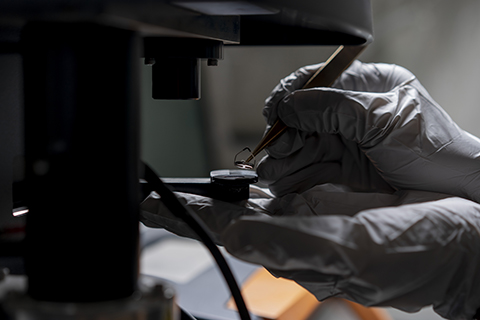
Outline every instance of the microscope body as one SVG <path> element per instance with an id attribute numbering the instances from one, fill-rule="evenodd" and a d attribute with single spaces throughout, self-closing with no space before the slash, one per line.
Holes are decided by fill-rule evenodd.
<path id="1" fill-rule="evenodd" d="M 20 1 L 0 3 L 0 63 L 14 60 L 15 64 L 0 76 L 0 104 L 11 138 L 0 140 L 0 147 L 6 150 L 0 162 L 2 173 L 10 183 L 2 184 L 1 201 L 10 205 L 0 207 L 0 230 L 8 230 L 19 221 L 10 217 L 12 210 L 28 208 L 25 221 L 21 228 L 25 239 L 0 242 L 0 267 L 10 268 L 13 274 L 6 272 L 0 285 L 9 288 L 10 293 L 0 298 L 0 311 L 9 319 L 143 319 L 141 315 L 150 314 L 157 319 L 178 319 L 173 293 L 168 286 L 139 276 L 139 205 L 141 198 L 139 189 L 140 129 L 139 109 L 140 99 L 138 62 L 141 57 L 153 67 L 152 94 L 155 99 L 200 99 L 200 61 L 213 65 L 223 58 L 223 45 L 275 45 L 364 44 L 372 41 L 371 8 L 368 0 L 316 1 L 296 1 L 294 5 L 287 1 L 106 1 Z M 21 158 L 21 187 L 12 188 L 12 158 Z M 9 267 L 9 258 L 20 260 L 21 268 Z M 121 310 L 120 314 L 109 312 L 114 309 Z M 22 277 L 18 283 L 11 277 Z"/>

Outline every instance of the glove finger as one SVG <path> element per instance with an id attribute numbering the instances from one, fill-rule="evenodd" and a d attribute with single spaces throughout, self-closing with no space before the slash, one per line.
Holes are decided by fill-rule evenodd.
<path id="1" fill-rule="evenodd" d="M 174 192 L 181 203 L 193 210 L 206 225 L 212 233 L 215 238 L 214 240 L 218 243 L 218 234 L 222 232 L 232 221 L 244 215 L 256 215 L 257 212 L 245 206 L 245 203 L 231 203 L 193 194 Z M 178 235 L 196 239 L 197 237 L 187 224 L 170 212 L 161 200 L 160 196 L 153 192 L 141 204 L 140 220 L 147 226 L 164 228 Z"/>
<path id="2" fill-rule="evenodd" d="M 305 140 L 308 134 L 293 128 L 287 128 L 283 133 L 271 142 L 265 150 L 269 156 L 277 159 L 284 158 L 294 153 L 299 150 L 304 146 Z"/>
<path id="3" fill-rule="evenodd" d="M 287 147 L 281 150 L 277 144 L 270 147 L 267 149 L 268 156 L 261 160 L 257 168 L 257 172 L 261 180 L 266 181 L 275 181 L 284 176 L 289 175 L 313 163 L 322 162 L 327 162 L 340 161 L 345 148 L 339 136 L 333 135 L 316 133 L 308 135 L 303 132 L 304 140 L 302 147 L 297 150 L 294 149 L 286 151 Z M 288 145 L 288 138 L 278 137 L 281 147 Z"/>
<path id="4" fill-rule="evenodd" d="M 349 186 L 357 191 L 370 192 L 382 192 L 393 193 L 394 189 L 381 175 L 371 161 L 359 147 L 357 143 L 344 139 L 338 135 L 314 133 L 306 136 L 304 147 L 285 158 L 276 158 L 269 155 L 263 158 L 258 165 L 257 172 L 261 182 L 267 184 L 274 194 L 281 195 L 290 192 L 299 192 L 304 191 L 316 184 L 327 183 L 340 183 Z"/>
<path id="5" fill-rule="evenodd" d="M 289 95 L 278 107 L 278 116 L 288 127 L 295 128 L 301 131 L 312 133 L 314 132 L 336 134 L 341 134 L 349 140 L 352 140 L 358 143 L 362 141 L 364 136 L 367 119 L 367 109 L 370 93 L 348 92 L 330 88 L 314 88 L 316 89 L 299 90 Z M 360 99 L 354 99 L 353 95 L 357 95 Z"/>
<path id="6" fill-rule="evenodd" d="M 318 88 L 306 90 L 299 90 L 289 95 L 283 102 L 279 104 L 278 111 L 279 118 L 288 126 L 307 132 L 318 132 L 340 134 L 347 139 L 360 144 L 366 148 L 377 144 L 384 139 L 393 128 L 409 122 L 416 113 L 415 109 L 418 105 L 417 92 L 408 82 L 387 93 L 376 93 L 347 91 L 330 88 Z"/>
<path id="7" fill-rule="evenodd" d="M 360 192 L 374 192 L 391 193 L 396 190 L 379 174 L 374 166 L 369 163 L 369 167 L 361 166 L 357 163 L 351 163 L 351 159 L 349 158 L 340 162 L 328 162 L 314 163 L 290 174 L 281 177 L 275 181 L 260 179 L 261 182 L 267 184 L 271 192 L 277 196 L 282 196 L 291 193 L 303 192 L 319 184 L 332 183 L 341 184 L 347 186 L 353 190 Z"/>
<path id="8" fill-rule="evenodd" d="M 298 152 L 302 152 L 297 157 L 311 158 L 312 160 L 327 157 L 335 160 L 339 158 L 340 154 L 344 148 L 341 138 L 337 135 L 313 132 L 314 133 L 308 133 L 291 128 L 287 128 L 286 131 L 276 138 L 265 150 L 269 156 L 279 160 L 293 155 Z"/>
<path id="9" fill-rule="evenodd" d="M 281 80 L 278 85 L 274 88 L 269 97 L 265 101 L 265 106 L 263 110 L 263 115 L 266 121 L 269 125 L 273 125 L 277 119 L 277 112 L 276 107 L 280 101 L 284 99 L 288 95 L 296 90 L 301 88 L 315 72 L 323 63 L 304 67 L 297 70 L 292 73 L 288 76 Z"/>
<path id="10" fill-rule="evenodd" d="M 332 86 L 332 87 L 345 90 L 368 92 L 387 92 L 393 89 L 397 86 L 410 79 L 414 78 L 414 75 L 408 70 L 402 67 L 393 64 L 379 63 L 363 63 L 357 60 L 355 60 L 348 69 L 344 71 Z"/>
<path id="11" fill-rule="evenodd" d="M 278 180 L 268 184 L 269 189 L 274 195 L 279 197 L 291 193 L 301 193 L 317 185 L 328 183 L 341 183 L 342 172 L 341 164 L 334 162 L 329 162 L 325 163 L 317 163 L 310 165 L 295 173 L 285 176 Z"/>
<path id="12" fill-rule="evenodd" d="M 184 221 L 174 216 L 166 207 L 161 200 L 159 195 L 153 191 L 141 204 L 140 217 L 140 221 L 146 226 L 152 228 L 163 228 L 177 235 L 199 240 L 197 236 L 192 230 Z"/>

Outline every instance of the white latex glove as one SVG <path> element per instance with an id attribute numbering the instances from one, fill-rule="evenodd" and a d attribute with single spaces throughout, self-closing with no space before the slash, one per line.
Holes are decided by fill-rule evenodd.
<path id="1" fill-rule="evenodd" d="M 258 168 L 259 174 L 279 197 L 271 199 L 251 199 L 245 202 L 234 204 L 187 194 L 177 194 L 183 203 L 196 211 L 214 233 L 216 241 L 236 257 L 264 266 L 277 275 L 295 280 L 322 300 L 330 296 L 339 296 L 367 305 L 385 305 L 412 312 L 431 304 L 440 315 L 455 320 L 471 319 L 480 305 L 480 205 L 469 200 L 429 192 L 401 190 L 412 189 L 442 192 L 479 201 L 479 140 L 461 130 L 433 101 L 411 73 L 397 66 L 355 62 L 334 85 L 348 90 L 321 88 L 295 91 L 308 77 L 304 74 L 315 68 L 307 68 L 282 81 L 268 101 L 265 113 L 271 124 L 278 115 L 291 128 L 268 149 L 269 155 Z M 142 222 L 153 227 L 164 227 L 180 235 L 195 237 L 186 226 L 167 211 L 159 198 L 153 195 L 142 203 Z M 325 185 L 326 181 L 342 185 Z"/>
<path id="2" fill-rule="evenodd" d="M 310 291 L 320 300 L 333 296 L 345 298 L 369 306 L 389 306 L 412 312 L 433 304 L 434 310 L 444 317 L 455 320 L 471 319 L 480 304 L 480 205 L 467 199 L 420 191 L 399 191 L 392 194 L 380 193 L 356 193 L 343 186 L 319 185 L 301 194 L 289 194 L 280 198 L 266 199 L 251 199 L 245 202 L 234 204 L 189 194 L 176 193 L 182 202 L 195 210 L 215 235 L 217 243 L 222 244 L 233 255 L 243 260 L 262 265 L 278 276 L 292 279 Z M 158 196 L 152 195 L 142 203 L 141 220 L 150 227 L 165 227 L 178 234 L 195 238 L 186 225 L 177 219 L 166 210 Z"/>
<path id="3" fill-rule="evenodd" d="M 257 171 L 261 181 L 266 182 L 275 195 L 284 195 L 291 192 L 302 192 L 316 185 L 330 182 L 348 185 L 357 190 L 387 192 L 403 189 L 424 190 L 451 194 L 480 202 L 480 140 L 460 129 L 432 98 L 413 75 L 404 68 L 386 64 L 367 64 L 355 61 L 330 88 L 318 88 L 298 90 L 319 65 L 300 69 L 281 81 L 266 102 L 264 113 L 269 125 L 279 118 L 290 128 L 267 149 L 268 156 L 261 161 Z"/>
<path id="4" fill-rule="evenodd" d="M 237 203 L 232 203 L 226 202 L 193 194 L 174 192 L 181 203 L 185 206 L 189 206 L 206 224 L 216 243 L 222 245 L 219 235 L 227 226 L 237 219 L 243 216 L 256 215 L 261 215 L 261 210 L 256 211 L 252 209 L 256 206 L 248 201 L 244 201 Z M 181 220 L 171 213 L 162 202 L 160 197 L 157 193 L 153 192 L 141 203 L 141 208 L 140 221 L 148 227 L 159 228 L 163 228 L 180 236 L 198 239 L 196 235 L 185 222 Z"/>

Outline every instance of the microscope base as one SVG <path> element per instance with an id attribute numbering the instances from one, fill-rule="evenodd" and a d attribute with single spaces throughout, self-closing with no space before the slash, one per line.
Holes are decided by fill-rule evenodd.
<path id="1" fill-rule="evenodd" d="M 176 320 L 180 318 L 180 312 L 175 302 L 175 297 L 173 288 L 152 278 L 146 277 L 141 278 L 139 288 L 132 296 L 128 298 L 108 301 L 88 303 L 58 302 L 39 301 L 33 299 L 25 293 L 24 285 L 27 281 L 22 281 L 16 276 L 7 276 L 2 283 L 0 287 L 4 284 L 15 282 L 17 285 L 8 291 L 4 298 L 0 302 L 8 319 L 37 320 L 78 320 L 82 319 L 97 320 L 142 320 L 146 319 L 171 320 Z M 18 279 L 9 279 L 9 277 L 14 277 Z"/>

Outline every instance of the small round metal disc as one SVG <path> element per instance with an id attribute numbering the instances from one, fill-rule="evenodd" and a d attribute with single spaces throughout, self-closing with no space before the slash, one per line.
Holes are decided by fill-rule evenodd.
<path id="1" fill-rule="evenodd" d="M 235 162 L 235 166 L 241 169 L 246 169 L 250 170 L 253 169 L 253 165 L 249 164 L 242 160 L 243 161 L 237 161 Z"/>

